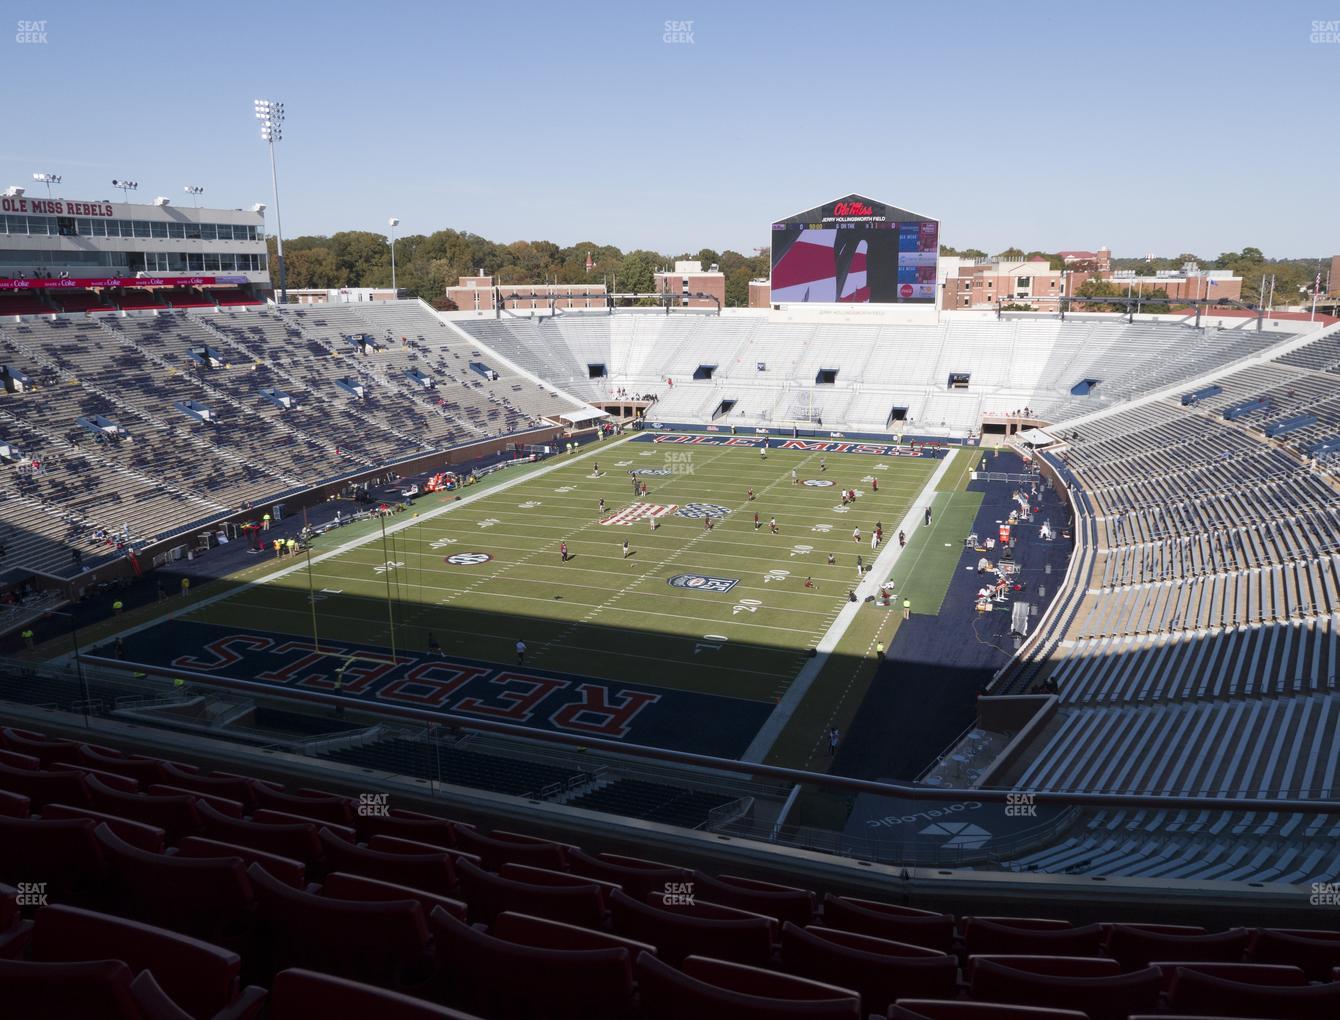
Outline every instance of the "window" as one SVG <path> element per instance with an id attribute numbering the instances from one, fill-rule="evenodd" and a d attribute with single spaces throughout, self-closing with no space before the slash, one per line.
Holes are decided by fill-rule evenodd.
<path id="1" fill-rule="evenodd" d="M 188 271 L 199 273 L 204 271 L 204 260 L 202 255 L 195 253 L 189 253 L 187 257 Z"/>
<path id="2" fill-rule="evenodd" d="M 215 240 L 217 237 L 217 232 L 214 224 L 200 224 L 200 238 L 204 240 Z"/>
<path id="3" fill-rule="evenodd" d="M 163 221 L 151 221 L 151 235 L 156 238 L 166 238 L 168 235 L 168 224 Z"/>
<path id="4" fill-rule="evenodd" d="M 215 272 L 219 271 L 220 265 L 220 259 L 219 255 L 212 253 L 205 254 L 205 272 Z"/>
<path id="5" fill-rule="evenodd" d="M 151 236 L 151 228 L 148 220 L 138 220 L 133 222 L 133 236 L 137 238 L 146 238 Z"/>
<path id="6" fill-rule="evenodd" d="M 167 224 L 168 236 L 175 239 L 185 239 L 185 226 L 181 222 L 172 221 Z"/>

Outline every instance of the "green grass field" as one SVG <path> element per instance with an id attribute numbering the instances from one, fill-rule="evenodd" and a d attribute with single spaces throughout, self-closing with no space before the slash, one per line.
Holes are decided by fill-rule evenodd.
<path id="1" fill-rule="evenodd" d="M 431 634 L 445 656 L 512 665 L 518 639 L 527 643 L 527 668 L 773 704 L 784 694 L 857 585 L 856 556 L 872 564 L 871 532 L 882 521 L 886 544 L 897 544 L 898 522 L 930 496 L 922 492 L 941 460 L 773 450 L 763 460 L 756 449 L 619 441 L 493 478 L 487 487 L 419 497 L 414 521 L 403 514 L 387 518 L 385 540 L 379 523 L 339 529 L 316 541 L 309 575 L 305 558 L 272 561 L 278 575 L 238 586 L 222 597 L 195 605 L 177 619 L 311 640 L 314 621 L 320 639 L 425 655 Z M 626 525 L 601 522 L 639 502 L 677 510 Z M 671 586 L 680 574 L 735 581 L 726 592 Z M 895 572 L 901 588 L 916 589 L 915 534 Z M 726 509 L 709 531 L 702 517 L 680 516 L 692 504 Z M 863 606 L 859 621 L 877 628 L 894 613 Z M 648 494 L 633 499 L 631 468 L 648 487 Z M 855 488 L 860 495 L 851 508 L 841 506 L 840 491 Z M 769 533 L 768 520 L 776 516 L 780 534 Z M 561 563 L 560 543 L 567 543 L 569 560 Z"/>

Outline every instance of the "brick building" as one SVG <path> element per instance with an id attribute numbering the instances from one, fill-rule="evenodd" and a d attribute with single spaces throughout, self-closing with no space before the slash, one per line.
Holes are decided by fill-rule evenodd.
<path id="1" fill-rule="evenodd" d="M 724 275 L 715 264 L 705 271 L 699 261 L 677 261 L 673 271 L 662 271 L 654 274 L 654 288 L 659 294 L 668 292 L 676 298 L 676 303 L 682 307 L 722 309 L 726 303 L 726 284 Z"/>
<path id="2" fill-rule="evenodd" d="M 548 311 L 551 307 L 559 310 L 580 309 L 599 309 L 607 307 L 605 283 L 564 284 L 498 284 L 492 276 L 477 275 L 459 278 L 458 286 L 446 288 L 446 296 L 462 311 L 494 311 L 500 308 L 513 311 Z"/>
<path id="3" fill-rule="evenodd" d="M 995 259 L 973 260 L 941 256 L 942 275 L 942 310 L 994 309 L 999 302 L 1025 304 L 1036 310 L 1055 311 L 1059 309 L 1059 298 L 1064 292 L 1064 278 L 1061 271 L 1053 269 L 1047 259 L 1005 260 Z"/>

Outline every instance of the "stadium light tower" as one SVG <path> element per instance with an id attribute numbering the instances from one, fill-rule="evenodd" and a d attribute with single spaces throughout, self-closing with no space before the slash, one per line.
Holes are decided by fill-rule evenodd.
<path id="1" fill-rule="evenodd" d="M 391 257 L 392 283 L 393 297 L 398 296 L 396 285 L 395 239 L 396 241 L 395 228 L 401 222 L 395 217 L 391 217 L 388 221 L 391 231 Z"/>
<path id="2" fill-rule="evenodd" d="M 61 176 L 51 173 L 39 172 L 32 175 L 34 181 L 45 184 L 47 188 L 48 198 L 52 198 L 52 185 L 59 185 L 62 180 Z"/>
<path id="3" fill-rule="evenodd" d="M 258 99 L 254 102 L 256 118 L 261 122 L 261 138 L 268 144 L 272 177 L 272 185 L 275 208 L 277 251 L 280 289 L 280 303 L 286 303 L 287 299 L 285 262 L 283 250 L 282 225 L 278 192 L 274 146 L 276 142 L 282 140 L 282 125 L 284 118 L 284 104 L 272 100 Z"/>
<path id="4" fill-rule="evenodd" d="M 199 197 L 203 194 L 205 189 L 201 186 L 188 185 L 184 187 L 184 191 L 193 196 L 193 203 L 197 212 L 199 207 Z"/>
<path id="5" fill-rule="evenodd" d="M 128 193 L 137 190 L 139 186 L 138 182 L 124 179 L 112 179 L 112 186 L 123 191 L 123 202 L 129 205 Z"/>

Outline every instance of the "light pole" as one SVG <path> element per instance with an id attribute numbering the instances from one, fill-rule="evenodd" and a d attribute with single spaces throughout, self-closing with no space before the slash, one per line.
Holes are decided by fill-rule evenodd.
<path id="1" fill-rule="evenodd" d="M 188 185 L 184 187 L 184 191 L 193 196 L 193 204 L 198 213 L 199 203 L 199 197 L 203 194 L 205 189 L 201 186 Z"/>
<path id="2" fill-rule="evenodd" d="M 52 185 L 59 185 L 62 180 L 61 176 L 51 173 L 39 172 L 32 175 L 34 181 L 45 184 L 47 188 L 48 198 L 52 199 Z"/>
<path id="3" fill-rule="evenodd" d="M 277 248 L 277 257 L 279 269 L 280 303 L 287 303 L 286 273 L 283 249 L 282 226 L 278 193 L 274 146 L 276 142 L 282 140 L 282 125 L 284 118 L 284 104 L 271 100 L 258 99 L 254 101 L 256 118 L 261 121 L 261 138 L 268 144 L 272 177 L 272 185 L 275 209 Z"/>
<path id="4" fill-rule="evenodd" d="M 391 231 L 391 260 L 392 282 L 393 298 L 399 295 L 396 288 L 395 238 L 395 228 L 399 223 L 398 218 L 392 217 L 388 221 Z"/>
<path id="5" fill-rule="evenodd" d="M 138 189 L 138 182 L 124 179 L 112 179 L 112 186 L 123 191 L 123 202 L 129 205 L 129 192 L 134 191 Z"/>

